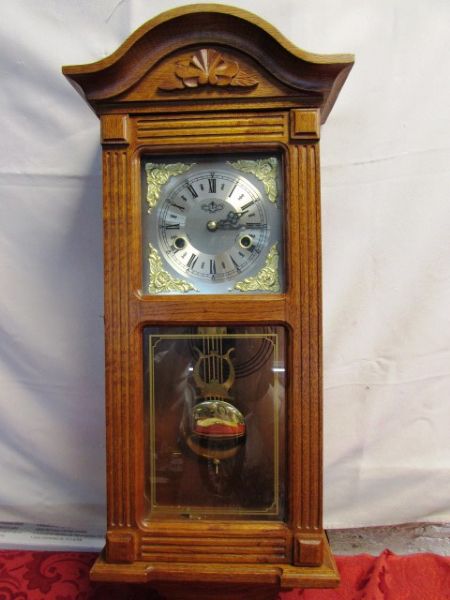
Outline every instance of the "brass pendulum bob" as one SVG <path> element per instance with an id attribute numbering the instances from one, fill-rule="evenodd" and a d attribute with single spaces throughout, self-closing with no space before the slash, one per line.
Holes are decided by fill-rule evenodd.
<path id="1" fill-rule="evenodd" d="M 198 402 L 190 412 L 186 414 L 181 424 L 181 432 L 189 448 L 197 455 L 213 461 L 215 472 L 218 476 L 221 461 L 235 457 L 244 443 L 246 435 L 246 427 L 243 415 L 231 402 L 232 398 L 227 394 L 234 382 L 235 374 L 230 355 L 234 351 L 233 347 L 224 354 L 219 353 L 215 348 L 207 353 L 203 353 L 196 349 L 199 356 L 193 370 L 194 381 L 199 391 L 197 398 Z"/>

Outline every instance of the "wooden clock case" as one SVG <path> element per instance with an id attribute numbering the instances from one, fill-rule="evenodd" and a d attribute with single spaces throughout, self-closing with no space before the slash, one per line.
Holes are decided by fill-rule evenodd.
<path id="1" fill-rule="evenodd" d="M 277 590 L 298 587 L 333 587 L 340 581 L 322 524 L 322 393 L 319 133 L 353 64 L 352 55 L 314 55 L 296 48 L 262 19 L 242 10 L 221 5 L 202 4 L 173 9 L 142 25 L 113 55 L 93 64 L 63 67 L 64 74 L 100 117 L 103 154 L 104 249 L 107 444 L 107 533 L 105 550 L 92 569 L 93 580 L 149 583 L 173 598 L 197 597 L 204 588 L 215 597 L 273 597 Z M 282 324 L 289 333 L 286 448 L 288 493 L 285 522 L 248 520 L 151 520 L 145 504 L 146 479 L 142 329 L 145 325 L 190 324 L 217 325 L 226 324 Z M 142 292 L 141 207 L 140 163 L 142 155 L 208 154 L 274 150 L 282 156 L 284 169 L 285 210 L 284 223 L 286 290 L 277 294 L 213 296 L 149 295 Z"/>

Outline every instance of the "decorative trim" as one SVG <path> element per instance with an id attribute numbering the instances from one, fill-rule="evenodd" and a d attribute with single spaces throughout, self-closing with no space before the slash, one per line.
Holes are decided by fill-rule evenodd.
<path id="1" fill-rule="evenodd" d="M 145 166 L 147 177 L 147 194 L 148 212 L 149 214 L 159 201 L 161 187 L 166 184 L 170 177 L 184 173 L 191 168 L 192 164 L 176 163 L 171 164 L 147 163 Z"/>
<path id="2" fill-rule="evenodd" d="M 251 160 L 242 160 L 227 163 L 236 169 L 246 173 L 252 174 L 262 182 L 264 186 L 269 199 L 272 203 L 276 202 L 278 193 L 277 184 L 277 173 L 278 161 L 274 156 L 267 159 Z"/>
<path id="3" fill-rule="evenodd" d="M 129 145 L 129 135 L 130 131 L 128 115 L 112 114 L 106 114 L 101 116 L 101 139 L 103 144 L 125 145 Z"/>
<path id="4" fill-rule="evenodd" d="M 252 114 L 240 112 L 231 114 L 219 112 L 215 114 L 182 114 L 147 115 L 136 118 L 136 137 L 138 141 L 152 146 L 156 145 L 167 144 L 173 147 L 191 143 L 193 139 L 199 143 L 211 144 L 236 143 L 244 144 L 251 142 L 257 144 L 267 142 L 289 142 L 288 113 L 270 112 Z M 174 111 L 176 106 L 167 107 L 167 111 Z"/>
<path id="5" fill-rule="evenodd" d="M 107 365 L 105 388 L 106 410 L 108 424 L 107 455 L 108 464 L 107 469 L 108 527 L 117 528 L 131 528 L 135 522 L 132 481 L 134 481 L 136 460 L 136 440 L 133 434 L 133 424 L 135 420 L 135 406 L 133 402 L 135 382 L 131 369 L 133 348 L 129 338 L 130 318 L 128 303 L 121 301 L 127 294 L 132 269 L 127 242 L 131 233 L 126 199 L 130 192 L 128 150 L 115 150 L 105 149 L 103 153 L 104 198 L 105 254 L 105 295 L 105 350 Z M 120 497 L 120 502 L 111 501 L 113 497 Z M 121 377 L 117 379 L 115 374 L 121 372 Z"/>
<path id="6" fill-rule="evenodd" d="M 269 291 L 273 293 L 277 293 L 280 292 L 280 284 L 278 271 L 279 261 L 279 255 L 276 243 L 271 248 L 266 258 L 265 264 L 259 272 L 255 276 L 249 277 L 235 284 L 234 289 L 244 292 L 251 291 Z"/>
<path id="7" fill-rule="evenodd" d="M 161 258 L 159 255 L 157 250 L 149 242 L 149 248 L 150 250 L 148 259 L 150 268 L 150 279 L 148 287 L 148 291 L 153 294 L 160 294 L 174 291 L 179 292 L 198 291 L 192 284 L 181 279 L 176 279 L 165 270 L 164 270 Z"/>
<path id="8" fill-rule="evenodd" d="M 136 560 L 137 538 L 133 532 L 108 531 L 106 535 L 106 554 L 108 562 L 121 563 L 131 563 Z"/>
<path id="9" fill-rule="evenodd" d="M 291 127 L 291 139 L 319 139 L 320 135 L 320 112 L 316 109 L 295 109 L 291 111 L 291 117 L 290 121 Z"/>
<path id="10" fill-rule="evenodd" d="M 244 87 L 254 87 L 258 85 L 258 80 L 241 69 L 238 62 L 225 58 L 216 50 L 203 48 L 199 50 L 188 59 L 177 61 L 173 69 L 173 74 L 169 74 L 163 82 L 159 85 L 159 89 L 169 91 L 177 89 L 192 88 L 207 85 L 225 87 L 223 86 Z"/>
<path id="11" fill-rule="evenodd" d="M 302 533 L 295 536 L 294 560 L 294 564 L 300 566 L 305 566 L 316 567 L 321 565 L 323 561 L 324 547 L 323 534 L 308 535 L 307 533 Z"/>

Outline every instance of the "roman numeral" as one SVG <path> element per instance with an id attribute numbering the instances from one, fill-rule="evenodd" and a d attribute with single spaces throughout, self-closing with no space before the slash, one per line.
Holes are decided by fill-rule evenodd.
<path id="1" fill-rule="evenodd" d="M 235 267 L 237 272 L 240 272 L 241 269 L 239 265 L 233 257 L 231 254 L 229 257 L 231 261 Z"/>
<path id="2" fill-rule="evenodd" d="M 238 181 L 236 181 L 229 194 L 228 193 L 228 197 L 231 197 L 236 188 L 238 184 Z"/>
<path id="3" fill-rule="evenodd" d="M 208 179 L 209 191 L 209 193 L 216 193 L 216 179 L 214 178 L 210 179 Z"/>
<path id="4" fill-rule="evenodd" d="M 166 229 L 180 229 L 180 224 L 178 223 L 168 223 L 164 225 L 165 230 Z"/>
<path id="5" fill-rule="evenodd" d="M 266 223 L 248 222 L 245 224 L 247 228 L 256 229 L 267 229 L 267 225 Z"/>
<path id="6" fill-rule="evenodd" d="M 241 211 L 247 210 L 253 203 L 254 205 L 254 200 L 251 200 L 251 201 L 247 203 L 241 207 Z"/>
<path id="7" fill-rule="evenodd" d="M 190 257 L 187 263 L 187 267 L 191 270 L 194 266 L 199 256 L 193 253 Z"/>
<path id="8" fill-rule="evenodd" d="M 214 259 L 210 259 L 210 273 L 211 275 L 215 275 L 216 273 L 216 263 Z"/>
<path id="9" fill-rule="evenodd" d="M 186 210 L 184 206 L 173 203 L 172 202 L 171 206 L 175 207 L 182 211 Z"/>
<path id="10" fill-rule="evenodd" d="M 191 184 L 189 184 L 188 183 L 187 188 L 191 194 L 193 198 L 197 198 L 198 196 L 197 192 L 195 190 Z"/>

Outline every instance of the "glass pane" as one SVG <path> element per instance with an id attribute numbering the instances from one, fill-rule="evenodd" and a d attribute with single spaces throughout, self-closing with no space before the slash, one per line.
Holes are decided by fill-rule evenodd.
<path id="1" fill-rule="evenodd" d="M 151 519 L 168 515 L 189 518 L 246 518 L 283 520 L 285 516 L 285 358 L 285 333 L 283 327 L 223 327 L 221 328 L 203 327 L 149 327 L 144 330 L 148 446 L 147 451 L 148 461 L 147 492 Z"/>
<path id="2" fill-rule="evenodd" d="M 283 265 L 283 240 L 282 236 L 283 210 L 282 157 L 270 154 L 226 154 L 219 156 L 195 156 L 191 155 L 158 157 L 145 156 L 142 161 L 142 210 L 143 294 L 215 294 L 280 293 L 284 290 Z"/>

